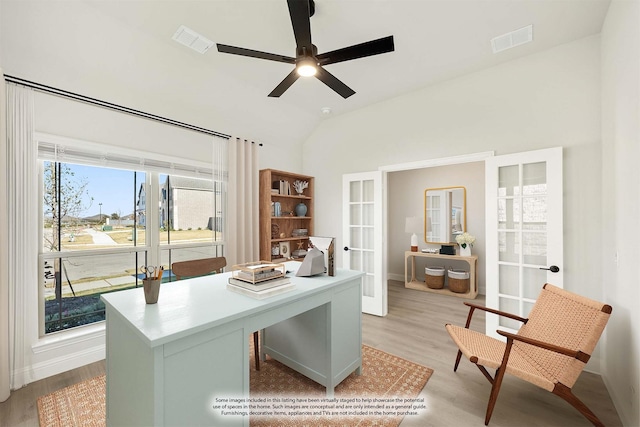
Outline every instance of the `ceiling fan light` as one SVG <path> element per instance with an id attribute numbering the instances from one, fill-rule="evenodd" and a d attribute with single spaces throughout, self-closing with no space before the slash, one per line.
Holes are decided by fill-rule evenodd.
<path id="1" fill-rule="evenodd" d="M 298 62 L 296 69 L 297 69 L 297 73 L 301 76 L 306 77 L 314 76 L 317 71 L 317 65 L 312 59 L 308 58 Z"/>

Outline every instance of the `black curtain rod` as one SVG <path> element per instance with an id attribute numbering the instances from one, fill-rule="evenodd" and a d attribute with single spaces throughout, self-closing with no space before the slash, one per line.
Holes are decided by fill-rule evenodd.
<path id="1" fill-rule="evenodd" d="M 32 88 L 39 91 L 56 95 L 72 99 L 113 110 L 164 123 L 190 130 L 206 134 L 225 138 L 229 139 L 232 136 L 211 130 L 170 119 L 115 104 L 90 97 L 59 89 L 49 86 L 12 76 L 5 75 L 5 81 Z"/>

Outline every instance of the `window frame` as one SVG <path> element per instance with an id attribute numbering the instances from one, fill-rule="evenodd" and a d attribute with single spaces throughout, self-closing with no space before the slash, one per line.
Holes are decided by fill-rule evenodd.
<path id="1" fill-rule="evenodd" d="M 50 260 L 106 255 L 135 254 L 144 253 L 148 264 L 160 265 L 163 251 L 178 249 L 213 247 L 216 253 L 224 252 L 226 234 L 223 229 L 222 240 L 215 240 L 215 235 L 210 241 L 161 244 L 159 217 L 150 212 L 150 207 L 159 205 L 161 184 L 159 175 L 178 176 L 189 176 L 212 181 L 214 189 L 212 197 L 215 197 L 216 182 L 212 170 L 212 165 L 189 159 L 178 159 L 155 153 L 149 153 L 45 134 L 35 133 L 34 138 L 38 148 L 36 159 L 38 174 L 38 207 L 39 211 L 38 230 L 38 289 L 37 293 L 38 303 L 38 338 L 42 340 L 57 335 L 105 324 L 104 320 L 49 333 L 45 331 L 44 262 Z M 91 249 L 79 251 L 63 250 L 45 252 L 42 244 L 44 236 L 44 164 L 47 161 L 96 167 L 120 169 L 144 173 L 146 231 L 144 244 L 115 248 Z M 41 144 L 50 147 L 70 147 L 74 152 L 73 157 L 52 159 L 40 152 Z M 226 203 L 222 203 L 222 212 L 223 224 L 226 224 Z M 222 183 L 220 187 L 223 199 L 227 197 L 226 190 L 227 186 Z M 108 163 L 105 152 L 118 159 L 116 162 Z M 133 162 L 123 162 L 122 158 L 139 159 L 138 166 Z M 85 151 L 88 153 L 86 163 L 78 153 Z M 161 165 L 168 165 L 168 169 L 164 169 Z M 142 285 L 136 280 L 136 287 Z M 217 212 L 211 212 L 214 217 Z"/>

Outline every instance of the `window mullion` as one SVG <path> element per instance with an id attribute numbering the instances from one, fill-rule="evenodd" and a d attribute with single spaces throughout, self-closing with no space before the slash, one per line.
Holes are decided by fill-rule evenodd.
<path id="1" fill-rule="evenodd" d="M 160 204 L 159 193 L 159 174 L 156 172 L 148 172 L 145 184 L 146 202 L 146 223 L 145 227 L 147 239 L 146 243 L 150 248 L 148 256 L 148 263 L 152 265 L 159 266 L 161 262 L 159 229 L 160 231 L 159 216 L 159 208 Z"/>

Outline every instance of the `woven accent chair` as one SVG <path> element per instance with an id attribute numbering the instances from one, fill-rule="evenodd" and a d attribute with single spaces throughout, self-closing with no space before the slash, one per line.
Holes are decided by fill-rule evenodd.
<path id="1" fill-rule="evenodd" d="M 603 426 L 602 422 L 570 391 L 589 359 L 603 331 L 612 311 L 612 307 L 581 296 L 546 283 L 527 318 L 465 302 L 470 308 L 465 327 L 446 324 L 446 329 L 459 349 L 453 371 L 457 371 L 462 354 L 476 365 L 492 385 L 484 425 L 489 423 L 498 395 L 505 372 L 560 396 L 596 426 Z M 499 329 L 498 334 L 507 338 L 505 342 L 468 329 L 475 309 L 481 310 L 519 321 L 523 323 L 516 335 Z M 488 373 L 487 368 L 496 369 L 494 377 Z"/>
<path id="2" fill-rule="evenodd" d="M 214 273 L 222 273 L 224 268 L 227 264 L 225 257 L 215 257 L 211 258 L 207 258 L 172 263 L 172 272 L 178 281 L 185 277 L 193 277 L 206 275 Z M 259 332 L 253 332 L 254 351 L 256 370 L 260 371 L 259 344 Z"/>

